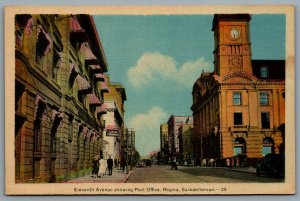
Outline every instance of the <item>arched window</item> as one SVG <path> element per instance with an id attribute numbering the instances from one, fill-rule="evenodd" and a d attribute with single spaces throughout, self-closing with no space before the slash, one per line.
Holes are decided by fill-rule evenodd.
<path id="1" fill-rule="evenodd" d="M 263 156 L 265 156 L 265 155 L 270 153 L 274 153 L 274 140 L 272 138 L 268 137 L 267 137 L 263 139 L 262 148 L 262 150 L 261 151 Z"/>

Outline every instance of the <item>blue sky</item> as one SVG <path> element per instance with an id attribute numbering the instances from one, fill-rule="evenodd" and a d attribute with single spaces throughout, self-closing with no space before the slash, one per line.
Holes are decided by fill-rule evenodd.
<path id="1" fill-rule="evenodd" d="M 109 68 L 108 72 L 112 82 L 121 82 L 126 87 L 127 100 L 125 104 L 125 124 L 136 129 L 136 147 L 142 156 L 159 147 L 159 125 L 167 121 L 170 115 L 193 115 L 190 109 L 192 102 L 192 97 L 191 93 L 193 84 L 203 70 L 208 71 L 213 71 L 213 49 L 214 45 L 213 34 L 211 30 L 213 15 L 158 15 L 146 16 L 140 15 L 136 16 L 126 15 L 96 15 L 94 19 L 106 55 Z M 285 15 L 253 15 L 250 24 L 250 30 L 252 46 L 252 59 L 285 59 Z"/>

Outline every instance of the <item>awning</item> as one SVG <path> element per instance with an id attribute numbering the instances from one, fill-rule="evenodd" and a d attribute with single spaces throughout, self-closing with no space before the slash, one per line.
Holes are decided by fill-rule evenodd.
<path id="1" fill-rule="evenodd" d="M 58 111 L 53 109 L 52 112 L 52 122 L 58 121 L 58 122 L 62 120 L 64 116 L 63 113 L 62 113 Z"/>
<path id="2" fill-rule="evenodd" d="M 95 80 L 98 81 L 105 81 L 105 77 L 102 73 L 98 73 L 96 74 L 95 75 Z"/>
<path id="3" fill-rule="evenodd" d="M 119 137 L 121 132 L 120 133 L 120 128 L 114 125 L 108 125 L 106 128 L 106 136 L 117 137 Z"/>
<path id="4" fill-rule="evenodd" d="M 107 113 L 107 108 L 106 104 L 103 103 L 101 106 L 96 108 L 96 112 L 102 114 L 103 114 Z"/>
<path id="5" fill-rule="evenodd" d="M 105 129 L 108 130 L 118 130 L 119 132 L 120 128 L 115 125 L 107 125 Z"/>
<path id="6" fill-rule="evenodd" d="M 75 17 L 72 17 L 70 21 L 70 24 L 71 32 L 85 32 L 85 31 L 81 26 L 78 21 Z"/>
<path id="7" fill-rule="evenodd" d="M 101 91 L 105 92 L 109 92 L 109 88 L 107 86 L 105 82 L 101 82 Z"/>
<path id="8" fill-rule="evenodd" d="M 92 143 L 94 143 L 98 140 L 97 133 L 95 132 L 93 132 L 91 140 Z"/>
<path id="9" fill-rule="evenodd" d="M 72 17 L 70 21 L 70 27 L 71 31 L 70 33 L 71 39 L 75 39 L 79 42 L 86 42 L 88 39 L 86 31 L 83 29 L 78 21 L 75 17 Z"/>
<path id="10" fill-rule="evenodd" d="M 33 27 L 33 20 L 32 15 L 28 20 L 24 29 L 24 34 L 26 35 L 30 35 L 32 33 Z"/>
<path id="11" fill-rule="evenodd" d="M 89 83 L 89 82 L 85 80 L 82 76 L 78 75 L 76 78 L 79 88 L 78 90 L 81 91 L 87 91 L 87 92 L 91 90 L 92 88 Z"/>
<path id="12" fill-rule="evenodd" d="M 85 138 L 86 137 L 89 130 L 87 127 L 84 127 L 82 131 L 82 135 L 81 133 L 82 138 Z"/>
<path id="13" fill-rule="evenodd" d="M 93 105 L 100 106 L 102 103 L 97 96 L 93 93 L 94 94 L 90 94 L 88 95 L 89 97 L 90 104 Z"/>
<path id="14" fill-rule="evenodd" d="M 102 72 L 102 68 L 98 65 L 89 65 L 90 71 L 90 73 L 101 73 Z"/>
<path id="15" fill-rule="evenodd" d="M 96 56 L 94 55 L 87 42 L 83 43 L 82 43 L 80 48 L 80 52 L 84 55 L 86 63 L 89 65 L 94 64 L 98 64 L 98 60 Z"/>

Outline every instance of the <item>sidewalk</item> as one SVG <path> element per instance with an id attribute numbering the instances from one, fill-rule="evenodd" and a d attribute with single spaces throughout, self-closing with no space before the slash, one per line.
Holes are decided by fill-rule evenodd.
<path id="1" fill-rule="evenodd" d="M 114 168 L 111 176 L 105 174 L 103 178 L 98 178 L 100 177 L 94 178 L 90 175 L 88 175 L 80 177 L 67 181 L 66 183 L 123 183 L 127 180 L 131 173 L 131 171 L 127 174 L 122 171 L 123 170 L 119 170 L 115 168 Z"/>
<path id="2" fill-rule="evenodd" d="M 232 167 L 231 169 L 227 168 L 225 168 L 226 170 L 231 171 L 243 172 L 248 173 L 252 173 L 256 174 L 256 168 L 252 166 L 248 166 L 250 167 L 235 167 L 237 168 Z"/>

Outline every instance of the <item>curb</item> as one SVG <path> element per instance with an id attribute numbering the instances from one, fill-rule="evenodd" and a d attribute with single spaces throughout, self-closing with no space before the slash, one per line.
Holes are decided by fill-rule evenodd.
<path id="1" fill-rule="evenodd" d="M 255 170 L 254 172 L 252 171 L 248 171 L 236 169 L 226 169 L 225 167 L 225 170 L 230 171 L 241 172 L 245 173 L 256 174 Z"/>
<path id="2" fill-rule="evenodd" d="M 132 170 L 130 171 L 129 172 L 126 176 L 122 181 L 121 183 L 125 183 L 128 179 L 132 172 Z"/>

